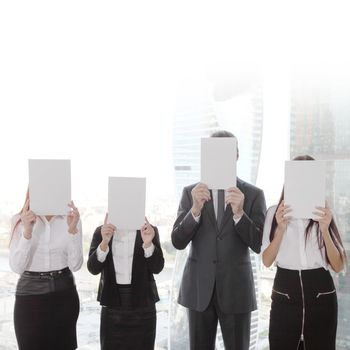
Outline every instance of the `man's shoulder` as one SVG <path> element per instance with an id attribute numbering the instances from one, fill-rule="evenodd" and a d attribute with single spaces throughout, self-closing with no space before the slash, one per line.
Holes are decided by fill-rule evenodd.
<path id="1" fill-rule="evenodd" d="M 246 182 L 241 179 L 237 178 L 237 186 L 243 191 L 241 192 L 258 193 L 263 192 L 263 190 L 256 186 L 250 183 Z"/>
<path id="2" fill-rule="evenodd" d="M 183 191 L 189 192 L 193 191 L 191 190 L 200 182 L 196 182 L 198 183 L 191 184 L 184 187 Z"/>

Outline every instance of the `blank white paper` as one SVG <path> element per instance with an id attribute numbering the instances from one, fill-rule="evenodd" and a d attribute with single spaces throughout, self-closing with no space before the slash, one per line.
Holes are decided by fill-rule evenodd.
<path id="1" fill-rule="evenodd" d="M 70 160 L 57 160 L 35 159 L 29 159 L 29 183 L 30 209 L 37 215 L 66 215 L 69 210 L 68 204 L 71 200 L 71 165 Z"/>
<path id="2" fill-rule="evenodd" d="M 315 215 L 311 213 L 316 210 L 316 206 L 325 207 L 325 201 L 326 195 L 325 191 L 326 165 L 324 161 L 286 161 L 285 166 L 285 181 L 284 196 L 286 205 L 290 205 L 292 210 L 291 215 L 294 218 L 306 219 L 315 217 Z"/>
<path id="3" fill-rule="evenodd" d="M 146 178 L 121 177 L 109 177 L 108 196 L 108 222 L 114 224 L 118 229 L 137 230 L 141 228 L 145 221 L 146 182 Z"/>
<path id="4" fill-rule="evenodd" d="M 236 174 L 237 152 L 237 142 L 236 138 L 230 137 L 210 137 L 210 138 L 201 138 L 201 182 L 207 184 L 209 189 L 227 189 L 236 186 Z"/>

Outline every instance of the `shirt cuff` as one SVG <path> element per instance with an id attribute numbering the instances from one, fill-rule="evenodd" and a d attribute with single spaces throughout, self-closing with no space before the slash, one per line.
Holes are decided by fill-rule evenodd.
<path id="1" fill-rule="evenodd" d="M 72 234 L 68 232 L 69 240 L 73 242 L 80 242 L 82 237 L 82 235 L 81 231 L 78 230 L 78 232 L 74 234 Z"/>
<path id="2" fill-rule="evenodd" d="M 144 243 L 142 246 L 144 250 L 144 257 L 147 258 L 151 257 L 152 256 L 155 249 L 155 247 L 153 243 L 151 243 L 151 246 L 147 248 L 144 247 Z"/>
<path id="3" fill-rule="evenodd" d="M 106 251 L 103 251 L 100 246 L 100 244 L 97 248 L 96 252 L 97 256 L 97 260 L 102 263 L 105 261 L 107 256 L 109 252 L 109 247 L 108 245 Z"/>
<path id="4" fill-rule="evenodd" d="M 242 214 L 241 216 L 237 217 L 233 216 L 233 219 L 236 225 L 237 225 L 239 221 L 240 221 L 243 216 Z"/>
<path id="5" fill-rule="evenodd" d="M 199 223 L 201 215 L 200 213 L 198 216 L 194 216 L 194 215 L 191 210 L 191 213 L 194 220 L 198 223 Z"/>

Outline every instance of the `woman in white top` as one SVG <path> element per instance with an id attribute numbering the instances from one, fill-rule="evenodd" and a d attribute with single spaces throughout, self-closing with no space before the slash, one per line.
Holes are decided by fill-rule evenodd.
<path id="1" fill-rule="evenodd" d="M 267 213 L 263 235 L 262 259 L 265 266 L 269 267 L 275 262 L 277 269 L 272 292 L 269 334 L 270 350 L 335 350 L 337 323 L 337 299 L 335 287 L 329 269 L 339 272 L 343 269 L 346 258 L 339 233 L 330 209 L 317 207 L 314 213 L 317 218 L 313 220 L 293 219 L 289 216 L 292 209 L 284 204 L 284 197 L 283 193 L 277 206 L 270 207 Z M 299 156 L 293 160 L 315 160 L 309 156 Z"/>
<path id="2" fill-rule="evenodd" d="M 77 348 L 76 329 L 76 324 L 79 313 L 79 300 L 72 272 L 79 270 L 83 262 L 82 243 L 82 234 L 79 211 L 72 202 L 68 205 L 69 213 L 65 216 L 38 216 L 30 210 L 29 192 L 27 195 L 26 202 L 20 213 L 14 216 L 12 222 L 12 233 L 10 245 L 10 265 L 13 271 L 21 275 L 17 284 L 14 317 L 15 331 L 19 350 L 72 350 Z"/>

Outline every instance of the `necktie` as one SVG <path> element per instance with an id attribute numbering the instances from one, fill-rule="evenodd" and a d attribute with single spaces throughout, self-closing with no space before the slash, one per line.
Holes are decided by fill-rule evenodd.
<path id="1" fill-rule="evenodd" d="M 223 190 L 218 190 L 218 198 L 217 217 L 217 225 L 219 229 L 220 229 L 222 221 L 224 215 L 225 203 L 225 191 Z"/>

